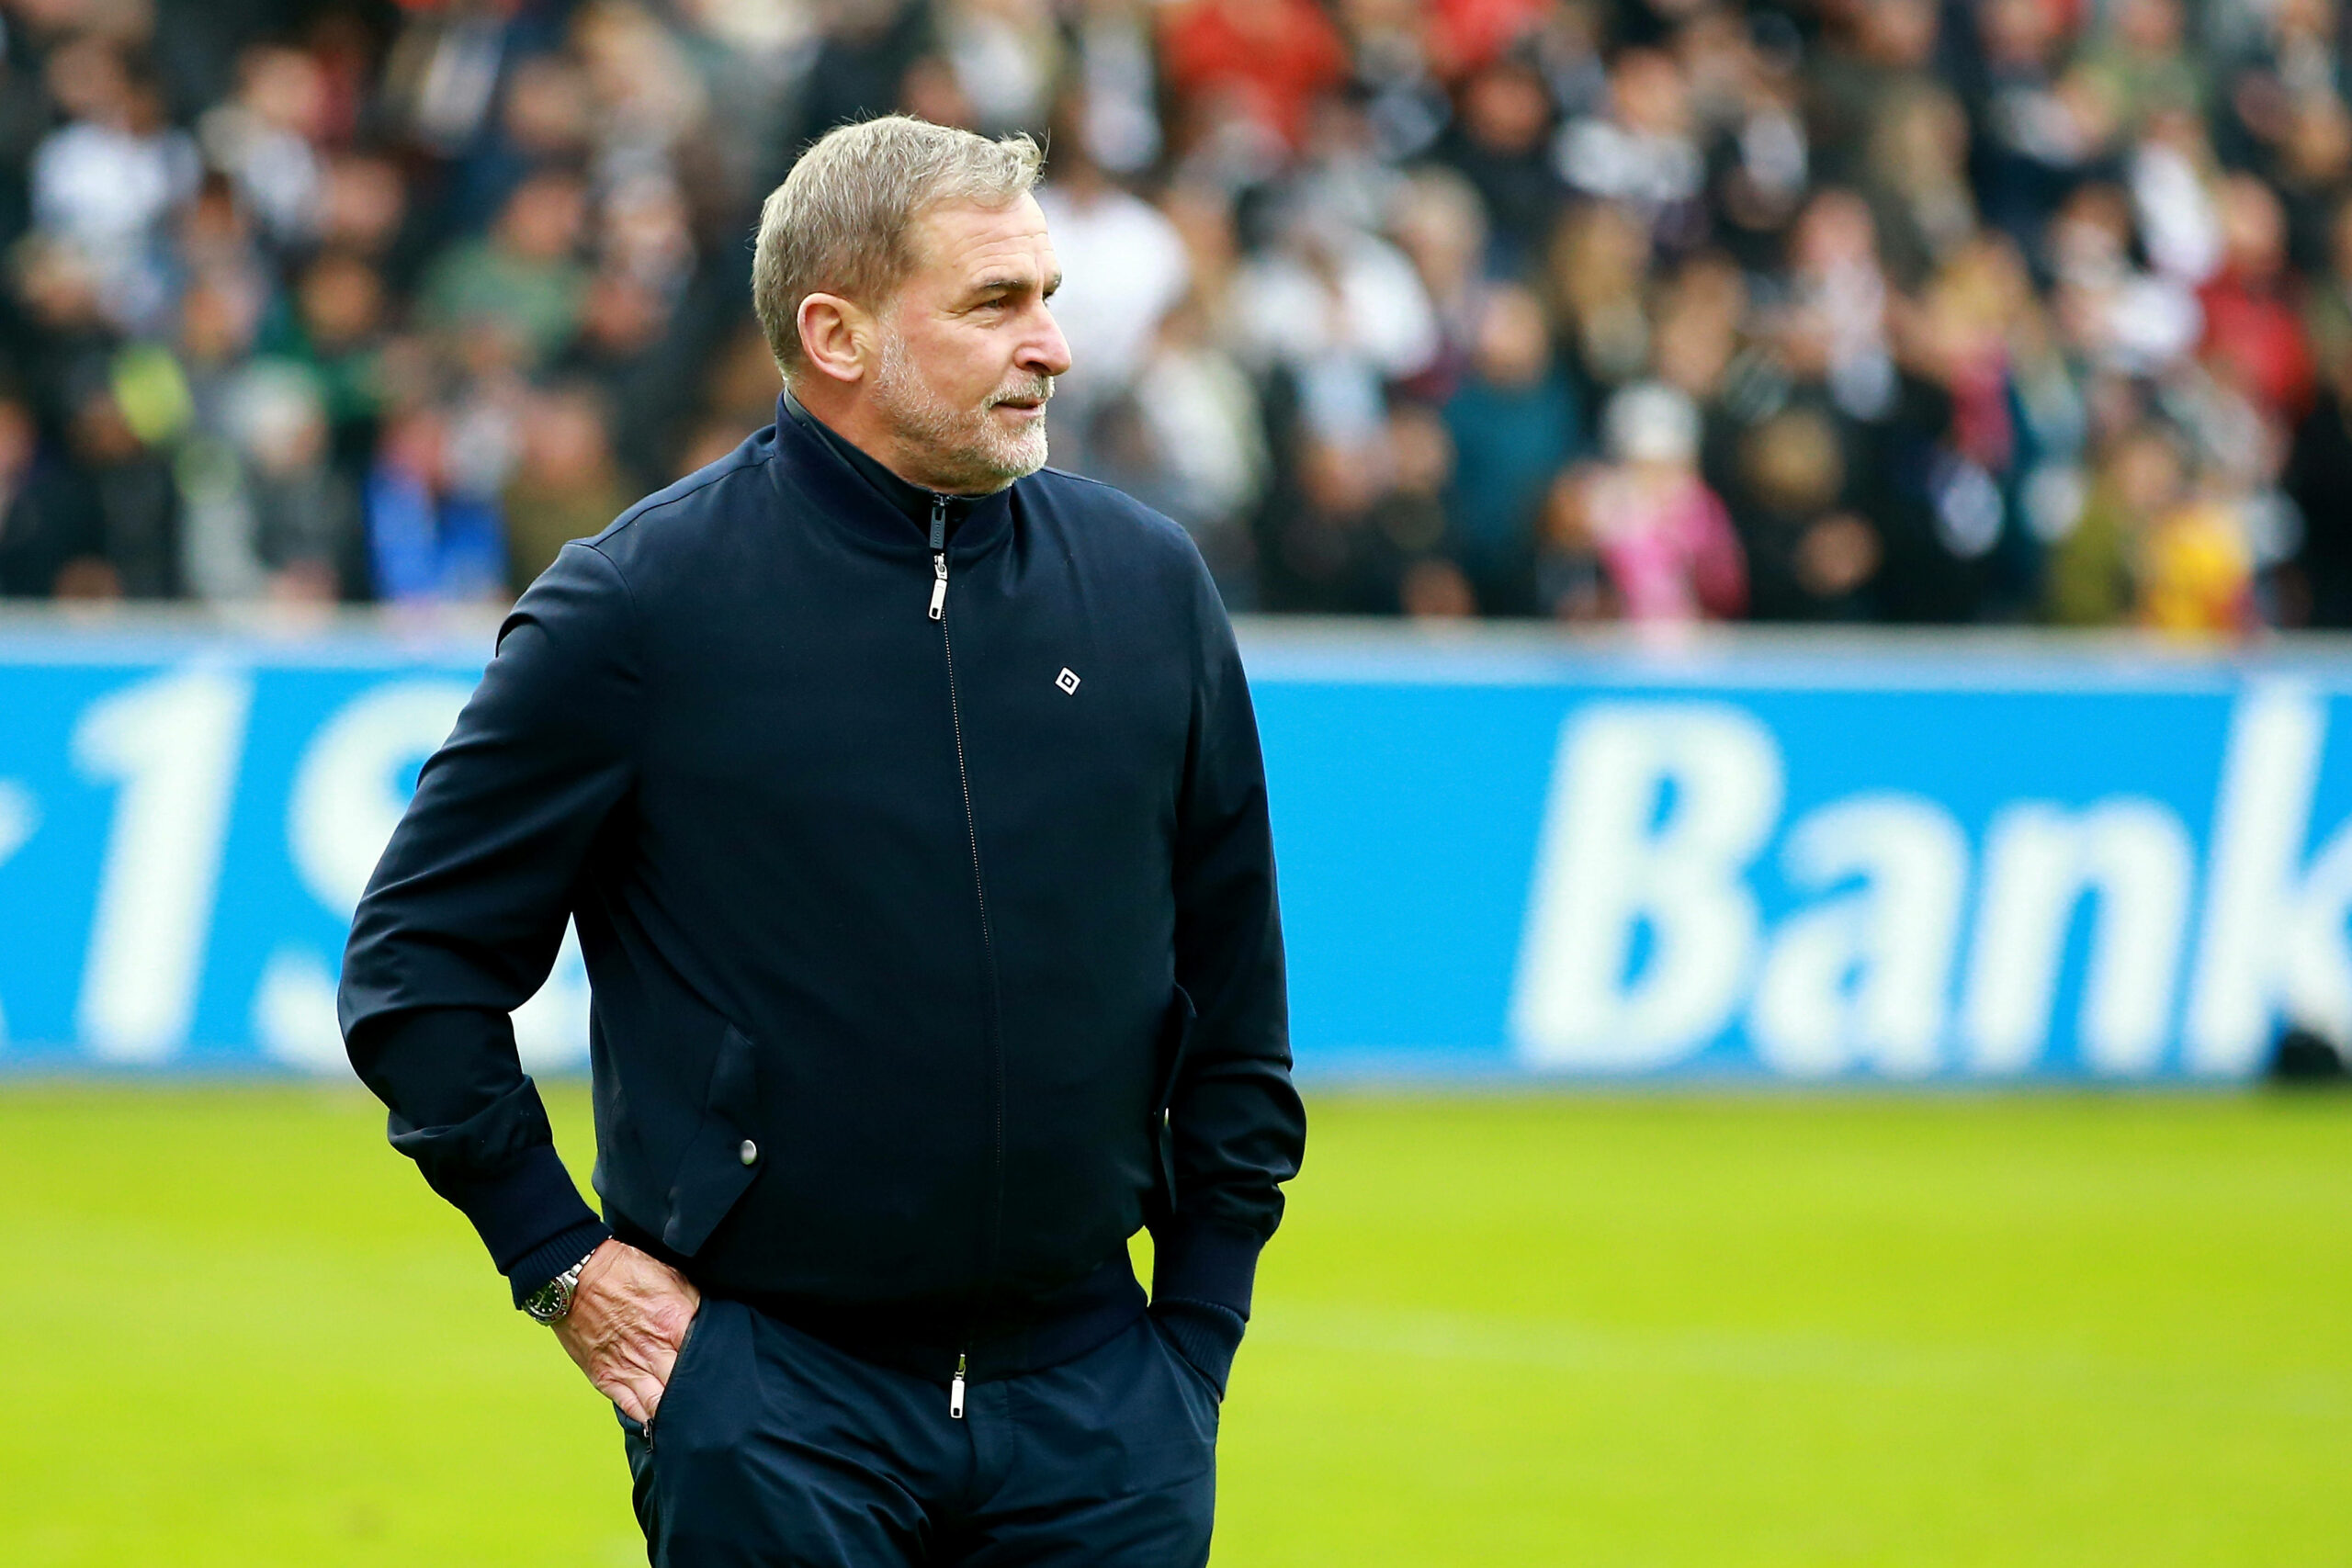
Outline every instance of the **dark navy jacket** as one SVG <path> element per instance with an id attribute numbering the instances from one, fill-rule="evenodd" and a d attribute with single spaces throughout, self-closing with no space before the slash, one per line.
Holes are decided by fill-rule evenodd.
<path id="1" fill-rule="evenodd" d="M 480 687 L 422 779 L 356 916 L 340 1001 L 354 1066 L 391 1108 L 392 1140 L 474 1224 L 519 1296 L 566 1268 L 605 1234 L 559 1164 L 535 1089 L 518 1069 L 506 1015 L 545 979 L 571 916 L 590 972 L 598 1190 L 612 1232 L 678 1266 L 706 1292 L 753 1301 L 822 1335 L 935 1371 L 961 1349 L 985 1377 L 1073 1356 L 1141 1310 L 1125 1245 L 1147 1223 L 1156 1238 L 1155 1295 L 1246 1317 L 1254 1266 L 1302 1154 L 1303 1113 L 1290 1079 L 1282 949 L 1259 739 L 1230 626 L 1196 551 L 1179 527 L 1107 486 L 1049 470 L 933 518 L 911 514 L 797 405 L 724 459 L 638 504 L 595 539 L 570 545 L 514 607 Z M 946 533 L 943 612 L 927 525 Z"/>

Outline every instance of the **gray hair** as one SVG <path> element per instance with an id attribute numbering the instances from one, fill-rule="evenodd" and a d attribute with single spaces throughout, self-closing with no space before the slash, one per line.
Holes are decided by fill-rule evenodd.
<path id="1" fill-rule="evenodd" d="M 900 114 L 836 127 L 813 144 L 764 201 L 754 256 L 752 284 L 753 305 L 777 365 L 788 381 L 804 362 L 797 325 L 799 305 L 813 292 L 833 293 L 872 306 L 902 282 L 914 263 L 907 239 L 915 220 L 942 203 L 967 202 L 992 209 L 1007 208 L 1031 190 L 1038 178 L 1043 154 L 1033 139 L 1022 133 L 996 141 Z"/>

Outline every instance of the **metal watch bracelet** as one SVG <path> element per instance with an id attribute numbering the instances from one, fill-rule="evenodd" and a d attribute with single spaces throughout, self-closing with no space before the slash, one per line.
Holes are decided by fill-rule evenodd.
<path id="1" fill-rule="evenodd" d="M 524 1299 L 521 1308 L 538 1323 L 550 1326 L 568 1316 L 583 1267 L 595 1253 L 593 1247 L 591 1252 Z"/>

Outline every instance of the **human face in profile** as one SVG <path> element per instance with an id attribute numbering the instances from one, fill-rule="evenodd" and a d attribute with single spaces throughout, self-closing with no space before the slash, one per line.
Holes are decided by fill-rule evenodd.
<path id="1" fill-rule="evenodd" d="M 1039 204 L 1027 194 L 1002 209 L 956 202 L 931 208 L 917 220 L 910 235 L 912 270 L 880 316 L 881 355 L 872 396 L 898 450 L 890 467 L 917 482 L 948 493 L 988 493 L 1036 471 L 1046 459 L 1046 408 L 1056 378 L 1069 370 L 1070 352 L 1047 304 L 1060 282 L 1060 272 Z"/>

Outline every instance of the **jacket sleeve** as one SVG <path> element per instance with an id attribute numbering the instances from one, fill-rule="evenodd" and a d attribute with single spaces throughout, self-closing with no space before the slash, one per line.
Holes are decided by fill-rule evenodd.
<path id="1" fill-rule="evenodd" d="M 501 628 L 495 655 L 447 740 L 422 769 L 418 787 L 358 907 L 345 954 L 339 999 L 341 1022 L 355 1070 L 389 1107 L 391 1144 L 417 1162 L 432 1189 L 468 1214 L 518 1300 L 582 1258 L 608 1234 L 561 1166 L 537 1091 L 518 1064 L 509 1014 L 544 983 L 559 949 L 581 870 L 598 832 L 631 788 L 640 679 L 628 589 L 614 565 L 594 547 L 573 543 L 523 596 Z"/>
<path id="2" fill-rule="evenodd" d="M 1170 1110 L 1175 1181 L 1171 1216 L 1155 1230 L 1155 1304 L 1201 1303 L 1229 1314 L 1233 1340 L 1248 1316 L 1258 1253 L 1281 1220 L 1280 1185 L 1298 1171 L 1305 1138 L 1304 1111 L 1291 1078 L 1283 957 L 1265 783 L 1254 715 L 1233 632 L 1205 569 L 1195 564 L 1194 618 L 1200 629 L 1190 746 L 1178 807 L 1174 864 L 1176 978 L 1193 998 L 1197 1015 L 1182 1058 Z"/>

